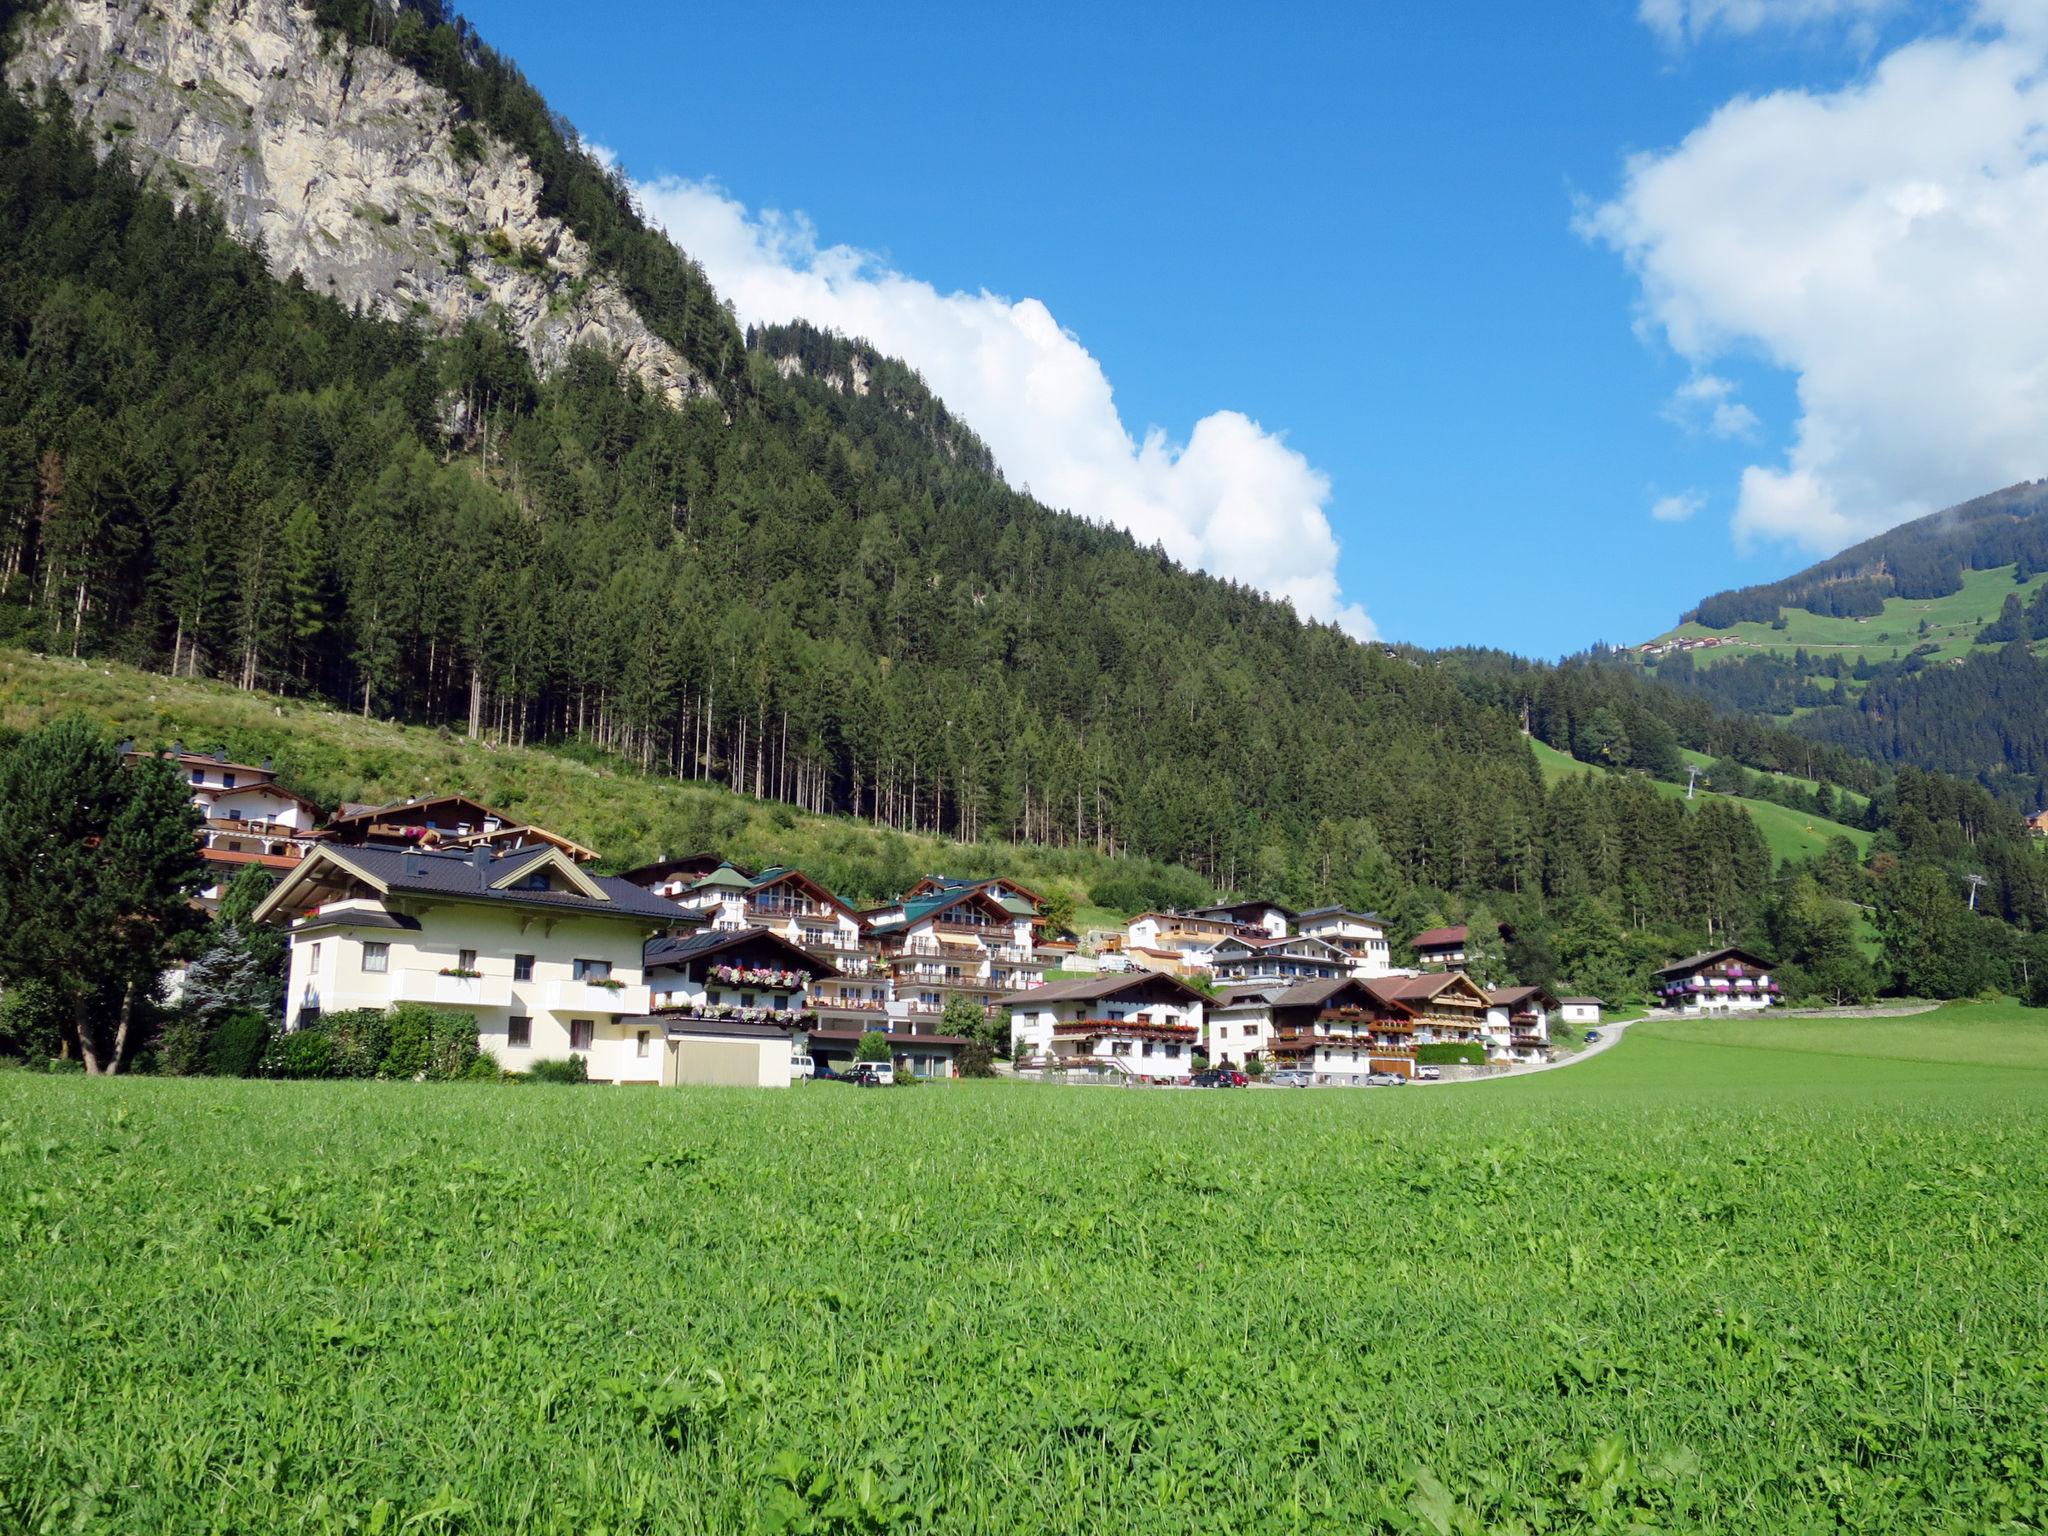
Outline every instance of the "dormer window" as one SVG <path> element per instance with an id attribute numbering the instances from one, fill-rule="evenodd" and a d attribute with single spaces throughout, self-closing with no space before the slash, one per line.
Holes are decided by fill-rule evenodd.
<path id="1" fill-rule="evenodd" d="M 530 891 L 547 891 L 551 889 L 547 873 L 543 871 L 538 871 L 523 878 L 521 882 L 521 888 Z"/>

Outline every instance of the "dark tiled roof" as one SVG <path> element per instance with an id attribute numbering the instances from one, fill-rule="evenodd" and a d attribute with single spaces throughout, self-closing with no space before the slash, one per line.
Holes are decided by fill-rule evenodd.
<path id="1" fill-rule="evenodd" d="M 1753 952 L 1737 946 L 1729 946 L 1696 954 L 1654 971 L 1653 975 L 1671 975 L 1689 972 L 1717 961 L 1733 959 L 1764 969 L 1771 969 L 1773 963 Z"/>
<path id="2" fill-rule="evenodd" d="M 1596 997 L 1571 996 L 1559 999 L 1560 1005 L 1586 1006 L 1605 1007 L 1603 1000 Z"/>
<path id="3" fill-rule="evenodd" d="M 1093 1000 L 1110 997 L 1130 988 L 1150 983 L 1166 983 L 1184 992 L 1192 999 L 1205 1002 L 1205 995 L 1166 973 L 1144 970 L 1133 970 L 1115 974 L 1050 983 L 1015 994 L 1009 1006 L 1031 1005 L 1068 1000 Z"/>
<path id="4" fill-rule="evenodd" d="M 702 921 L 701 917 L 680 911 L 676 906 L 618 877 L 581 873 L 605 892 L 608 900 L 596 900 L 574 891 L 494 889 L 494 884 L 539 862 L 561 856 L 550 846 L 523 848 L 479 860 L 467 852 L 418 851 L 374 845 L 329 846 L 328 852 L 381 881 L 394 893 L 439 894 L 462 898 L 598 914 L 640 917 L 659 923 Z"/>
<path id="5" fill-rule="evenodd" d="M 1377 915 L 1369 912 L 1354 911 L 1338 906 L 1324 906 L 1297 914 L 1300 921 L 1305 921 L 1310 919 L 1324 917 L 1348 917 L 1377 924 L 1382 921 Z"/>
<path id="6" fill-rule="evenodd" d="M 395 914 L 377 910 L 344 911 L 320 914 L 306 918 L 299 926 L 301 930 L 319 927 L 371 928 L 416 931 L 422 927 L 419 919 L 402 914 Z"/>
<path id="7" fill-rule="evenodd" d="M 781 952 L 790 960 L 822 977 L 838 976 L 836 968 L 770 931 L 759 929 L 726 929 L 650 939 L 643 948 L 643 965 L 647 967 L 677 966 L 751 944 L 764 945 Z"/>
<path id="8" fill-rule="evenodd" d="M 1555 1001 L 1539 986 L 1517 986 L 1509 988 L 1490 990 L 1485 994 L 1490 1005 L 1511 1006 L 1535 998 L 1549 1003 Z"/>
<path id="9" fill-rule="evenodd" d="M 1415 936 L 1411 944 L 1414 948 L 1461 946 L 1468 941 L 1469 928 L 1461 925 L 1427 930 Z"/>

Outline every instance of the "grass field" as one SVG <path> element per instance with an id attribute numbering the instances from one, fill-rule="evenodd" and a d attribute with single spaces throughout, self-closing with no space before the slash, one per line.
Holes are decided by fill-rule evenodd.
<path id="1" fill-rule="evenodd" d="M 1750 1027 L 1637 1024 L 1620 1047 L 1569 1071 L 1439 1090 L 1181 1094 L 997 1084 L 775 1092 L 0 1078 L 0 1528 L 166 1532 L 1213 1531 L 2038 1530 L 2048 1515 L 2048 1358 L 2041 1234 L 2048 1229 L 2048 1030 L 2016 1011 L 1960 1010 L 1930 1020 L 1790 1027 L 1788 1050 Z M 1897 1059 L 1934 1030 L 1985 1040 L 2003 1066 Z"/>
<path id="2" fill-rule="evenodd" d="M 2048 581 L 2047 573 L 2020 584 L 2013 582 L 2013 565 L 1978 571 L 1965 571 L 1960 591 L 1937 599 L 1888 599 L 1881 614 L 1862 620 L 1815 615 L 1802 608 L 1784 608 L 1785 630 L 1775 630 L 1767 623 L 1741 623 L 1719 631 L 1689 622 L 1654 638 L 1660 641 L 1695 636 L 1736 636 L 1742 644 L 1692 653 L 1695 665 L 1708 666 L 1768 650 L 1790 657 L 1801 647 L 1817 658 L 1839 653 L 1848 664 L 1867 654 L 1873 662 L 1907 656 L 1918 644 L 1938 645 L 1935 660 L 1969 656 L 1978 630 L 1998 615 L 2007 595 L 2018 594 L 2025 603 Z M 1843 687 L 1858 693 L 1862 685 L 1845 678 Z M 1919 630 L 1923 620 L 1929 626 L 1925 635 Z"/>
<path id="3" fill-rule="evenodd" d="M 1693 805 L 1715 798 L 1744 807 L 1754 819 L 1778 862 L 1805 858 L 1822 852 L 1834 836 L 1846 836 L 1856 845 L 1859 856 L 1867 851 L 1871 836 L 1868 831 L 1790 809 L 1772 802 L 1748 797 L 1724 796 L 1702 789 L 1697 791 Z M 1611 771 L 1598 765 L 1583 763 L 1538 741 L 1529 742 L 1547 783 L 1554 783 L 1577 773 Z M 1683 800 L 1687 786 L 1655 779 L 1654 786 L 1660 795 Z"/>

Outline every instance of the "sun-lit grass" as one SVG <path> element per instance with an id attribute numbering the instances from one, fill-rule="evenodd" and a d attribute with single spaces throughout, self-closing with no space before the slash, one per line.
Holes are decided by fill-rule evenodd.
<path id="1" fill-rule="evenodd" d="M 1697 805 L 1716 798 L 1744 807 L 1754 819 L 1778 862 L 1808 858 L 1823 851 L 1830 839 L 1839 836 L 1850 838 L 1860 855 L 1868 850 L 1871 834 L 1867 831 L 1756 798 L 1718 795 L 1706 789 L 1697 789 L 1692 804 Z M 1533 739 L 1530 743 L 1547 784 L 1586 772 L 1612 772 L 1599 765 L 1584 763 Z M 1653 782 L 1658 794 L 1682 800 L 1686 797 L 1686 785 L 1659 780 Z"/>
<path id="2" fill-rule="evenodd" d="M 2028 1020 L 1955 1012 L 1928 1023 L 1637 1025 L 1617 1048 L 1569 1070 L 1437 1090 L 1212 1093 L 968 1084 L 873 1092 L 821 1085 L 777 1092 L 0 1078 L 0 1528 L 69 1531 L 693 1531 L 792 1530 L 1465 1531 L 2035 1529 L 2048 1514 L 2040 1240 L 2048 1225 L 2048 1057 Z M 2001 1039 L 2002 1068 L 1881 1055 L 1948 1029 Z"/>
<path id="3" fill-rule="evenodd" d="M 2048 581 L 2048 572 L 2020 584 L 2013 582 L 2013 565 L 1963 573 L 1961 590 L 1937 599 L 1888 599 L 1881 614 L 1862 620 L 1816 615 L 1798 607 L 1781 610 L 1788 626 L 1780 631 L 1765 623 L 1741 623 L 1719 631 L 1688 622 L 1653 638 L 1663 641 L 1679 637 L 1717 636 L 1738 638 L 1742 644 L 1691 653 L 1696 666 L 1716 665 L 1764 650 L 1789 656 L 1802 647 L 1817 659 L 1839 653 L 1848 665 L 1866 655 L 1874 662 L 1905 657 L 1922 643 L 1938 646 L 1931 659 L 1943 661 L 1970 655 L 1977 632 L 1998 615 L 2007 595 L 2018 594 L 2025 603 Z M 1846 678 L 1842 685 L 1854 694 L 1862 685 Z"/>

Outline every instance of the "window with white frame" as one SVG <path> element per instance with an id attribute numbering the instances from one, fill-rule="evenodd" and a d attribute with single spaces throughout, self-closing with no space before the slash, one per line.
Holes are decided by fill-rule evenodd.
<path id="1" fill-rule="evenodd" d="M 362 944 L 361 968 L 364 973 L 381 974 L 388 972 L 389 947 L 388 942 L 367 941 Z"/>
<path id="2" fill-rule="evenodd" d="M 587 1019 L 571 1019 L 570 1024 L 570 1049 L 574 1051 L 586 1051 L 592 1048 L 594 1036 L 594 1021 Z"/>
<path id="3" fill-rule="evenodd" d="M 531 1016 L 513 1014 L 508 1017 L 507 1028 L 507 1047 L 528 1047 L 531 1041 Z"/>
<path id="4" fill-rule="evenodd" d="M 612 970 L 612 963 L 608 960 L 578 958 L 573 961 L 573 979 L 581 981 L 598 981 L 610 979 Z"/>

